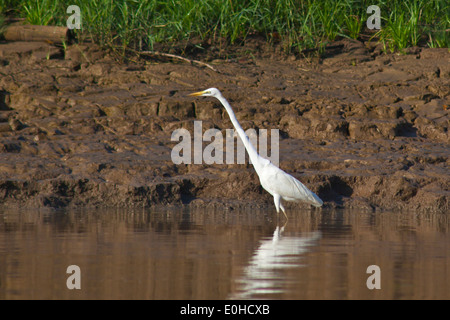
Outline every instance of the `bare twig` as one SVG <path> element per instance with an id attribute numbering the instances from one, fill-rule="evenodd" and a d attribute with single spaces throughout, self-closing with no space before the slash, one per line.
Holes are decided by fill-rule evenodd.
<path id="1" fill-rule="evenodd" d="M 192 60 L 184 57 L 172 54 L 159 52 L 157 51 L 140 51 L 137 53 L 142 54 L 144 54 L 156 56 L 168 57 L 169 58 L 182 60 L 188 62 L 192 64 L 196 64 L 204 66 L 214 71 L 214 72 L 218 72 L 219 71 L 210 65 L 201 61 L 196 60 Z"/>

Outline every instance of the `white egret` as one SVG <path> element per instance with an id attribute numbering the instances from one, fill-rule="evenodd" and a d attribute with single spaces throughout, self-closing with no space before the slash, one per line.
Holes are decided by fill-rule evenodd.
<path id="1" fill-rule="evenodd" d="M 311 191 L 304 185 L 294 177 L 280 169 L 267 159 L 260 156 L 252 144 L 236 118 L 231 106 L 218 89 L 214 88 L 210 88 L 203 91 L 190 94 L 189 96 L 211 96 L 216 98 L 222 103 L 228 114 L 232 123 L 239 135 L 249 155 L 255 170 L 259 177 L 262 187 L 274 197 L 274 203 L 278 214 L 281 208 L 287 220 L 285 209 L 281 203 L 281 199 L 288 201 L 302 201 L 317 207 L 322 206 L 323 202 L 315 193 Z"/>

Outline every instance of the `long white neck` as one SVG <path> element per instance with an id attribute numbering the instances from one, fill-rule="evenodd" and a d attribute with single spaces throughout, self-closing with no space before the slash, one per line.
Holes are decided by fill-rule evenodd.
<path id="1" fill-rule="evenodd" d="M 248 153 L 254 167 L 256 171 L 261 167 L 260 158 L 255 148 L 251 143 L 248 136 L 246 134 L 243 129 L 240 125 L 230 105 L 226 99 L 221 95 L 216 98 L 222 103 L 226 110 L 229 116 L 232 123 L 239 135 Z"/>

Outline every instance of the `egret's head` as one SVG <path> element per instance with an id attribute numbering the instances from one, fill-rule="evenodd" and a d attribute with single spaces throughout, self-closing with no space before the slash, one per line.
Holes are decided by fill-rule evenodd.
<path id="1" fill-rule="evenodd" d="M 197 92 L 188 95 L 191 96 L 212 96 L 218 98 L 221 94 L 219 90 L 215 88 L 210 88 L 203 91 Z"/>

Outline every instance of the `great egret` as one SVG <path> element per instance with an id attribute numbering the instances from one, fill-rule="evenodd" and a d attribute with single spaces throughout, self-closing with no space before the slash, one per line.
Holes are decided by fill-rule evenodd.
<path id="1" fill-rule="evenodd" d="M 211 96 L 216 98 L 222 103 L 228 114 L 232 123 L 239 135 L 249 155 L 255 170 L 259 177 L 262 187 L 274 197 L 274 203 L 278 214 L 280 207 L 287 219 L 285 209 L 281 203 L 281 199 L 288 201 L 302 201 L 317 207 L 323 206 L 323 202 L 315 193 L 311 191 L 299 181 L 273 164 L 272 162 L 264 158 L 259 155 L 240 125 L 230 105 L 217 88 L 210 88 L 206 90 L 190 94 L 188 96 Z"/>

